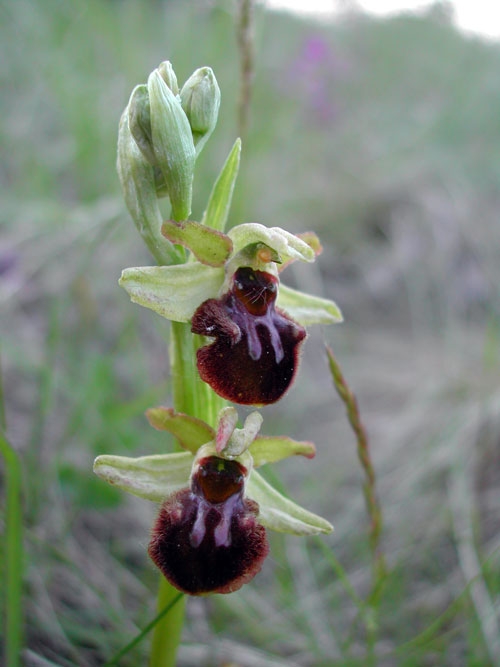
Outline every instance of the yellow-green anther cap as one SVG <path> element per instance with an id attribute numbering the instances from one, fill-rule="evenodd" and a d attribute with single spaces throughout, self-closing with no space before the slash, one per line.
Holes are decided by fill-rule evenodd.
<path id="1" fill-rule="evenodd" d="M 220 104 L 221 94 L 215 75 L 210 67 L 203 67 L 196 70 L 185 83 L 180 92 L 181 105 L 190 123 L 197 156 L 216 126 Z"/>
<path id="2" fill-rule="evenodd" d="M 178 95 L 179 91 L 177 79 L 176 75 L 170 61 L 164 61 L 158 66 L 158 71 L 163 79 L 174 95 Z"/>
<path id="3" fill-rule="evenodd" d="M 154 153 L 155 165 L 162 171 L 172 208 L 172 219 L 179 221 L 186 220 L 189 216 L 191 211 L 192 189 L 193 175 L 196 155 L 191 130 L 188 119 L 181 105 L 179 97 L 175 95 L 165 82 L 157 68 L 150 74 L 147 85 L 149 97 L 152 149 Z"/>

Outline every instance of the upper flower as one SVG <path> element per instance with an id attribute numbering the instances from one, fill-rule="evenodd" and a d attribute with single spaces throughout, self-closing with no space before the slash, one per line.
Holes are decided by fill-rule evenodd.
<path id="1" fill-rule="evenodd" d="M 221 396 L 236 403 L 257 405 L 275 402 L 288 390 L 298 365 L 299 348 L 306 335 L 303 325 L 314 323 L 329 323 L 341 321 L 342 316 L 334 302 L 291 289 L 280 283 L 277 265 L 286 265 L 295 260 L 312 262 L 321 248 L 315 234 L 297 236 L 277 227 L 269 228 L 257 223 L 246 223 L 231 229 L 227 235 L 200 223 L 189 221 L 179 223 L 168 221 L 163 224 L 162 233 L 170 242 L 190 248 L 194 261 L 170 266 L 130 268 L 123 271 L 120 282 L 134 301 L 174 321 L 191 322 L 193 333 L 215 338 L 214 342 L 199 349 L 197 355 L 199 375 Z"/>
<path id="2" fill-rule="evenodd" d="M 148 410 L 148 418 L 154 427 L 174 433 L 185 452 L 135 458 L 102 455 L 97 458 L 94 465 L 95 472 L 106 481 L 140 497 L 162 503 L 154 526 L 148 552 L 167 579 L 178 589 L 193 595 L 212 592 L 227 593 L 235 591 L 257 574 L 268 551 L 265 527 L 298 535 L 329 534 L 333 529 L 329 522 L 297 505 L 274 489 L 256 472 L 255 467 L 298 454 L 311 458 L 315 453 L 314 444 L 307 442 L 300 442 L 284 437 L 265 437 L 257 435 L 263 418 L 256 412 L 248 416 L 242 429 L 235 428 L 238 417 L 235 408 L 226 408 L 221 411 L 216 432 L 201 420 L 163 408 Z"/>

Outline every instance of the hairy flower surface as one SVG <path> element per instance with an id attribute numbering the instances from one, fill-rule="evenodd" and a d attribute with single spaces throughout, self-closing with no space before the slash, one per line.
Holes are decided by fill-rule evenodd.
<path id="1" fill-rule="evenodd" d="M 238 589 L 257 574 L 269 550 L 265 528 L 257 522 L 258 506 L 255 501 L 243 498 L 244 480 L 248 472 L 240 463 L 209 455 L 199 461 L 191 476 L 191 488 L 178 491 L 168 498 L 162 505 L 152 532 L 152 536 L 148 551 L 151 558 L 169 581 L 178 589 L 190 594 L 196 594 L 212 592 L 229 593 Z"/>
<path id="2" fill-rule="evenodd" d="M 315 323 L 327 324 L 340 321 L 343 317 L 334 302 L 293 290 L 279 283 L 278 264 L 286 265 L 295 260 L 313 262 L 320 242 L 311 234 L 304 239 L 277 227 L 269 228 L 257 223 L 247 223 L 233 228 L 227 235 L 196 222 L 177 223 L 169 221 L 163 225 L 163 233 L 172 243 L 187 246 L 197 259 L 180 265 L 125 269 L 119 281 L 134 301 L 174 321 L 191 322 L 193 332 L 216 340 L 200 348 L 197 357 L 200 376 L 221 396 L 235 403 L 257 405 L 273 403 L 282 397 L 292 383 L 298 365 L 300 345 L 307 335 L 303 325 Z"/>
<path id="3" fill-rule="evenodd" d="M 316 452 L 313 443 L 295 441 L 285 437 L 267 437 L 257 435 L 263 418 L 256 412 L 248 416 L 242 429 L 236 428 L 238 416 L 233 407 L 221 410 L 216 431 L 202 421 L 166 408 L 154 408 L 147 413 L 152 426 L 175 434 L 185 452 L 135 458 L 102 455 L 95 460 L 94 471 L 104 480 L 138 496 L 161 503 L 148 550 L 152 559 L 170 583 L 180 590 L 193 595 L 209 593 L 227 593 L 235 591 L 258 573 L 269 550 L 265 527 L 301 536 L 333 531 L 329 522 L 301 507 L 278 492 L 256 472 L 255 467 L 298 454 L 311 458 Z"/>

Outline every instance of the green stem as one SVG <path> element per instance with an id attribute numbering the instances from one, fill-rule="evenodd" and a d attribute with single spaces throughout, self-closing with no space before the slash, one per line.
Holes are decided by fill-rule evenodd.
<path id="1" fill-rule="evenodd" d="M 177 654 L 181 639 L 185 616 L 186 596 L 174 603 L 179 595 L 179 591 L 169 584 L 163 575 L 160 580 L 157 605 L 158 612 L 168 607 L 167 612 L 159 618 L 154 627 L 150 655 L 150 667 L 175 667 Z"/>
<path id="2" fill-rule="evenodd" d="M 6 508 L 5 519 L 5 563 L 4 578 L 6 595 L 5 600 L 5 667 L 16 667 L 20 664 L 20 652 L 22 644 L 22 591 L 23 569 L 22 519 L 21 496 L 22 479 L 20 462 L 16 452 L 0 432 L 0 452 L 3 456 L 6 468 L 5 483 Z"/>
<path id="3" fill-rule="evenodd" d="M 201 419 L 215 427 L 218 412 L 226 404 L 199 377 L 196 366 L 196 350 L 202 340 L 191 333 L 189 324 L 171 322 L 171 341 L 170 354 L 173 389 L 173 401 L 175 410 Z M 173 605 L 165 615 L 159 619 L 154 628 L 150 660 L 150 667 L 175 667 L 176 657 L 181 638 L 185 612 L 186 597 Z M 162 577 L 158 597 L 158 611 L 164 609 L 178 595 L 178 591 L 174 588 Z"/>

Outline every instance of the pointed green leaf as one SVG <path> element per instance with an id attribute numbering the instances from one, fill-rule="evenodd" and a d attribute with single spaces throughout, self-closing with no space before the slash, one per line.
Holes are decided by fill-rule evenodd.
<path id="1" fill-rule="evenodd" d="M 284 496 L 271 486 L 260 474 L 253 470 L 247 483 L 247 495 L 259 504 L 259 521 L 266 527 L 281 532 L 289 533 L 300 536 L 314 535 L 320 533 L 329 533 L 333 531 L 333 526 L 325 519 L 306 510 Z"/>
<path id="2" fill-rule="evenodd" d="M 278 295 L 277 305 L 282 308 L 294 319 L 302 325 L 307 325 L 316 323 L 327 324 L 341 322 L 343 318 L 341 311 L 333 301 L 295 290 L 286 286 L 281 282 Z"/>
<path id="3" fill-rule="evenodd" d="M 119 283 L 128 293 L 132 301 L 153 310 L 164 317 L 179 322 L 186 322 L 190 320 L 194 312 L 203 301 L 217 296 L 224 279 L 224 270 L 203 265 L 198 262 L 194 262 L 175 266 L 143 267 L 125 269 L 122 273 Z"/>
<path id="4" fill-rule="evenodd" d="M 151 408 L 146 411 L 146 415 L 151 425 L 158 430 L 167 431 L 177 438 L 182 448 L 194 454 L 195 454 L 202 445 L 212 441 L 215 437 L 215 433 L 213 429 L 202 420 L 182 413 L 175 412 L 172 408 L 161 407 Z"/>
<path id="5" fill-rule="evenodd" d="M 194 221 L 177 222 L 169 220 L 163 223 L 161 231 L 163 235 L 173 244 L 179 244 L 189 249 L 201 263 L 215 267 L 223 266 L 231 253 L 232 249 L 232 241 L 228 236 L 216 230 Z"/>
<path id="6" fill-rule="evenodd" d="M 227 221 L 232 199 L 235 184 L 239 169 L 241 148 L 241 140 L 237 138 L 215 183 L 211 192 L 206 209 L 201 222 L 209 227 L 220 231 L 224 231 Z"/>
<path id="7" fill-rule="evenodd" d="M 120 456 L 104 455 L 97 457 L 94 463 L 94 472 L 102 479 L 110 484 L 141 498 L 156 502 L 161 502 L 168 496 L 180 489 L 188 486 L 193 461 L 193 457 L 188 451 L 174 454 L 148 456 L 133 458 Z"/>
<path id="8" fill-rule="evenodd" d="M 315 446 L 312 442 L 294 440 L 285 436 L 258 436 L 250 446 L 250 452 L 254 461 L 254 466 L 257 467 L 270 463 L 276 462 L 294 455 L 302 455 L 308 458 L 314 458 L 316 451 Z"/>

